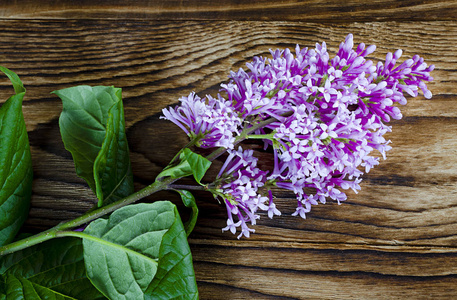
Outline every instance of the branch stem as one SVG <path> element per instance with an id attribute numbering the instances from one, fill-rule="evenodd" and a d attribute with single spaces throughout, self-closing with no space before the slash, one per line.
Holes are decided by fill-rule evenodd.
<path id="1" fill-rule="evenodd" d="M 89 212 L 75 219 L 59 224 L 52 228 L 22 240 L 0 247 L 0 256 L 1 256 L 38 244 L 56 237 L 62 236 L 61 231 L 68 230 L 83 225 L 112 212 L 122 207 L 133 203 L 143 198 L 159 191 L 167 189 L 170 184 L 177 180 L 169 177 L 161 181 L 157 181 L 139 191 L 128 196 L 118 201 L 97 209 Z"/>
<path id="2" fill-rule="evenodd" d="M 237 136 L 235 140 L 234 145 L 236 145 L 248 138 L 250 134 L 256 131 L 257 130 L 277 121 L 279 120 L 275 117 L 271 117 L 258 123 L 242 131 L 239 136 Z M 209 160 L 209 161 L 213 161 L 218 157 L 227 151 L 227 149 L 223 147 L 220 147 L 212 153 L 210 154 L 205 158 Z M 292 110 L 282 114 L 281 116 L 283 117 L 287 117 L 293 114 Z"/>
<path id="3" fill-rule="evenodd" d="M 106 215 L 120 208 L 133 203 L 143 198 L 162 190 L 171 189 L 205 190 L 205 187 L 201 186 L 175 185 L 171 184 L 181 178 L 164 177 L 166 178 L 157 181 L 139 191 L 128 196 L 118 201 L 97 209 L 90 211 L 83 215 L 75 219 L 59 224 L 52 228 L 24 239 L 0 247 L 0 256 L 15 252 L 57 237 L 68 236 L 70 235 L 75 236 L 79 234 L 71 234 L 69 230 L 88 223 L 98 218 Z M 262 136 L 254 135 L 248 136 L 257 130 L 277 121 L 277 118 L 271 117 L 256 124 L 242 131 L 235 141 L 235 145 L 248 138 L 259 138 Z M 208 160 L 213 161 L 228 149 L 222 147 L 217 149 L 212 153 L 206 157 Z M 199 138 L 198 136 L 191 140 L 185 148 L 193 145 L 198 142 Z M 287 112 L 281 115 L 284 117 L 290 116 L 293 112 Z M 176 160 L 177 156 L 175 156 L 170 165 Z"/>
<path id="4" fill-rule="evenodd" d="M 168 184 L 168 189 L 181 190 L 198 190 L 203 191 L 201 190 L 206 190 L 206 188 L 205 186 L 195 185 L 190 185 L 174 184 L 170 184 L 169 186 Z"/>

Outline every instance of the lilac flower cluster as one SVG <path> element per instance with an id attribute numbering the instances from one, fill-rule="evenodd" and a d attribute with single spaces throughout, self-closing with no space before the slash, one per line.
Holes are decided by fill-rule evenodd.
<path id="1" fill-rule="evenodd" d="M 228 215 L 227 226 L 223 230 L 229 230 L 234 234 L 236 231 L 236 227 L 241 226 L 242 231 L 245 236 L 249 237 L 249 232 L 254 231 L 245 224 L 248 219 L 253 226 L 256 222 L 256 220 L 259 216 L 255 214 L 258 208 L 263 208 L 267 198 L 260 195 L 258 191 L 260 187 L 264 186 L 267 173 L 257 168 L 257 158 L 253 156 L 253 150 L 243 150 L 240 146 L 237 151 L 228 149 L 228 156 L 220 170 L 213 185 L 219 187 L 212 190 L 215 196 L 223 198 L 227 208 Z M 232 217 L 236 216 L 239 221 L 235 222 Z"/>
<path id="2" fill-rule="evenodd" d="M 222 147 L 228 149 L 228 157 L 215 182 L 207 187 L 217 197 L 224 200 L 228 213 L 227 227 L 223 228 L 235 234 L 237 226 L 241 228 L 241 235 L 248 237 L 253 230 L 247 226 L 248 221 L 253 226 L 259 217 L 257 210 L 267 211 L 270 218 L 281 214 L 273 202 L 272 187 L 290 190 L 297 195 L 297 207 L 294 214 L 304 218 L 314 204 L 324 203 L 328 197 L 339 203 L 347 198 L 343 190 L 351 189 L 357 192 L 360 188 L 361 176 L 379 163 L 379 158 L 371 155 L 373 150 L 379 151 L 384 159 L 391 148 L 384 136 L 392 127 L 385 124 L 392 119 L 401 119 L 402 115 L 395 103 L 406 104 L 405 93 L 415 98 L 420 88 L 427 99 L 432 96 L 425 83 L 432 80 L 429 73 L 434 69 L 433 65 L 429 66 L 417 55 L 397 65 L 397 61 L 402 54 L 401 50 L 387 54 L 385 62 L 374 63 L 364 57 L 373 53 L 376 47 L 360 44 L 354 51 L 353 38 L 350 33 L 331 60 L 325 42 L 312 49 L 296 47 L 295 55 L 288 49 L 271 51 L 272 58 L 256 57 L 247 65 L 248 71 L 241 69 L 230 74 L 230 82 L 221 85 L 221 90 L 227 95 L 227 99 L 208 96 L 202 100 L 193 94 L 181 99 L 181 106 L 162 110 L 166 118 L 179 126 L 192 138 L 198 140 L 198 145 L 205 148 Z M 234 149 L 234 145 L 245 139 L 262 139 L 266 148 L 271 149 L 275 167 L 267 172 L 259 169 L 252 150 Z"/>
<path id="3" fill-rule="evenodd" d="M 215 99 L 208 95 L 206 99 L 202 99 L 192 92 L 188 97 L 181 97 L 181 105 L 175 109 L 163 110 L 164 117 L 179 126 L 192 139 L 198 140 L 197 145 L 203 148 L 222 147 L 232 149 L 235 141 L 234 133 L 238 133 L 238 128 L 242 127 L 242 120 L 234 110 L 231 102 L 220 98 Z"/>

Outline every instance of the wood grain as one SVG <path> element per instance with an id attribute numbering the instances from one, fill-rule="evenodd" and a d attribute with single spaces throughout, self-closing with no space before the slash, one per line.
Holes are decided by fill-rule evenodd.
<path id="1" fill-rule="evenodd" d="M 313 47 L 316 42 L 326 41 L 332 56 L 348 32 L 353 32 L 355 41 L 379 46 L 371 59 L 383 59 L 387 52 L 402 48 L 406 59 L 417 53 L 436 66 L 435 79 L 429 86 L 434 95 L 432 100 L 412 99 L 402 110 L 405 118 L 391 123 L 393 130 L 389 135 L 393 148 L 386 159 L 365 177 L 359 194 L 350 193 L 347 201 L 341 205 L 330 203 L 314 207 L 306 221 L 289 215 L 295 210 L 294 195 L 276 190 L 278 206 L 284 214 L 271 220 L 264 214 L 251 238 L 238 240 L 229 233 L 222 233 L 226 218 L 225 210 L 207 194 L 197 193 L 201 213 L 196 227 L 190 238 L 201 299 L 298 299 L 385 298 L 450 299 L 457 293 L 457 145 L 456 55 L 457 23 L 449 17 L 456 3 L 435 1 L 403 2 L 427 21 L 415 21 L 414 13 L 408 22 L 373 22 L 319 23 L 288 21 L 253 22 L 249 21 L 166 21 L 157 16 L 148 21 L 135 13 L 119 20 L 81 18 L 97 11 L 79 12 L 73 19 L 63 19 L 70 11 L 62 1 L 49 2 L 42 7 L 28 7 L 20 17 L 18 8 L 5 9 L 0 24 L 0 64 L 18 73 L 27 88 L 24 110 L 34 161 L 34 180 L 32 206 L 24 231 L 41 230 L 84 213 L 96 200 L 83 180 L 76 176 L 70 154 L 64 148 L 59 136 L 58 121 L 62 103 L 50 91 L 80 84 L 113 85 L 123 89 L 128 138 L 137 190 L 150 182 L 188 139 L 174 125 L 159 119 L 161 108 L 177 103 L 178 98 L 194 90 L 200 94 L 217 93 L 219 84 L 227 80 L 228 73 L 241 67 L 255 55 L 268 55 L 269 48 L 304 46 Z M 377 1 L 375 5 L 386 5 L 387 10 L 374 9 L 373 13 L 400 19 L 401 11 L 395 1 Z M 342 10 L 362 2 L 354 1 L 341 5 L 331 2 L 321 10 L 322 18 L 339 17 L 330 4 Z M 3 101 L 13 92 L 6 76 L 0 83 L 0 94 Z M 185 217 L 186 212 L 174 194 L 161 193 L 147 199 L 153 200 L 166 198 L 176 202 Z M 200 17 L 204 19 L 209 2 L 191 2 Z M 226 14 L 234 19 L 243 19 L 244 9 L 234 9 Z M 437 8 L 427 17 L 422 9 L 428 5 Z M 346 15 L 347 21 L 352 15 L 356 21 L 361 12 L 354 11 Z M 294 20 L 300 16 L 298 12 L 284 20 Z M 182 12 L 178 8 L 172 16 L 177 19 Z M 292 2 L 283 1 L 280 5 L 293 7 Z M 55 8 L 45 13 L 47 5 Z M 191 12 L 181 17 L 193 18 Z M 274 2 L 264 1 L 266 8 Z M 322 2 L 308 1 L 311 6 Z M 279 9 L 282 16 L 287 12 Z"/>
<path id="2" fill-rule="evenodd" d="M 91 0 L 70 1 L 48 0 L 23 0 L 19 2 L 14 0 L 3 0 L 0 17 L 6 18 L 35 19 L 39 18 L 46 19 L 124 19 L 171 20 L 257 20 L 331 22 L 378 21 L 407 21 L 454 20 L 457 12 L 457 0 L 425 0 L 421 1 L 407 0 L 377 0 L 373 1 L 355 0 L 344 1 L 334 0 L 306 0 L 302 1 L 292 0 L 275 1 L 271 0 L 242 1 L 234 0 L 213 1 L 205 0 L 188 0 L 184 1 L 176 0 L 163 1 L 157 0 L 141 0 L 133 1 L 113 0 L 109 1 Z"/>

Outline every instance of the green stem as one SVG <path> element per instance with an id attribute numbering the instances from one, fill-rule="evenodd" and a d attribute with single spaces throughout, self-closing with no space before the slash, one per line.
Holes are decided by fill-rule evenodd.
<path id="1" fill-rule="evenodd" d="M 0 256 L 1 256 L 20 250 L 24 249 L 33 245 L 35 245 L 56 237 L 56 231 L 52 230 L 55 228 L 52 228 L 47 230 L 33 236 L 24 239 L 19 241 L 14 242 L 4 246 L 0 247 Z"/>
<path id="2" fill-rule="evenodd" d="M 269 134 L 257 134 L 249 135 L 248 134 L 247 139 L 266 139 L 273 140 L 274 138 L 275 133 L 273 132 Z"/>
<path id="3" fill-rule="evenodd" d="M 71 229 L 83 225 L 112 212 L 122 207 L 133 203 L 143 198 L 159 191 L 167 189 L 168 185 L 169 185 L 178 179 L 167 178 L 162 181 L 156 181 L 143 189 L 120 200 L 111 204 L 89 212 L 75 219 L 65 222 L 45 231 L 19 241 L 0 247 L 0 256 L 1 256 L 38 244 L 56 237 L 64 230 Z"/>
<path id="4" fill-rule="evenodd" d="M 204 136 L 205 135 L 199 134 L 195 136 L 176 154 L 165 169 L 173 165 L 174 162 L 178 160 L 179 157 L 184 150 L 184 149 L 189 148 L 198 143 Z"/>
<path id="5" fill-rule="evenodd" d="M 252 135 L 250 136 L 249 134 L 256 131 L 257 130 L 277 121 L 279 120 L 277 118 L 271 117 L 256 124 L 251 127 L 246 129 L 241 132 L 239 136 L 236 137 L 234 144 L 235 145 L 250 137 L 256 135 Z M 209 160 L 209 161 L 213 161 L 222 154 L 228 150 L 224 147 L 220 147 L 212 153 L 205 158 Z M 290 111 L 281 115 L 281 116 L 286 117 L 287 117 L 293 114 L 293 113 L 294 112 Z"/>

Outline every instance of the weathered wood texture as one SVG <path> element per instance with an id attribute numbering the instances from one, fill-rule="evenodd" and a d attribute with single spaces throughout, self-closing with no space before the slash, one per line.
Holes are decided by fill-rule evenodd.
<path id="1" fill-rule="evenodd" d="M 457 12 L 457 0 L 425 0 L 421 1 L 409 0 L 377 0 L 373 1 L 357 0 L 342 1 L 338 0 L 284 0 L 280 1 L 270 0 L 243 1 L 235 0 L 214 1 L 208 0 L 166 0 L 139 0 L 135 1 L 115 0 L 108 1 L 86 0 L 73 1 L 51 0 L 2 0 L 3 8 L 0 13 L 0 17 L 13 18 L 47 18 L 94 19 L 107 18 L 116 19 L 135 18 L 161 20 L 271 20 L 282 21 L 286 20 L 303 21 L 332 21 L 330 22 L 397 20 L 454 20 Z"/>
<path id="2" fill-rule="evenodd" d="M 31 142 L 35 176 L 31 213 L 24 230 L 32 231 L 41 230 L 78 215 L 89 209 L 96 199 L 85 183 L 76 176 L 71 158 L 60 140 L 58 125 L 61 103 L 50 91 L 80 84 L 111 85 L 123 88 L 127 132 L 137 189 L 151 182 L 187 139 L 176 126 L 159 119 L 161 109 L 177 102 L 178 98 L 192 91 L 216 94 L 220 83 L 226 81 L 229 71 L 240 68 L 255 55 L 268 55 L 268 48 L 310 46 L 325 40 L 331 53 L 335 53 L 339 44 L 350 31 L 356 41 L 379 46 L 372 59 L 383 59 L 386 53 L 401 48 L 406 59 L 417 53 L 436 66 L 435 79 L 429 86 L 434 95 L 432 100 L 412 99 L 402 108 L 404 119 L 392 123 L 394 130 L 389 136 L 393 147 L 387 159 L 366 176 L 360 194 L 349 194 L 349 199 L 341 205 L 330 203 L 314 207 L 307 220 L 290 216 L 295 206 L 293 195 L 279 191 L 277 202 L 284 215 L 271 220 L 264 214 L 251 238 L 238 240 L 229 233 L 222 233 L 221 228 L 225 226 L 225 210 L 208 195 L 197 193 L 202 214 L 190 239 L 202 299 L 269 299 L 420 298 L 447 299 L 457 294 L 457 142 L 456 56 L 457 22 L 453 21 L 456 6 L 454 1 L 402 1 L 404 7 L 396 1 L 377 1 L 377 6 L 362 6 L 362 1 L 332 2 L 306 1 L 299 5 L 291 1 L 282 1 L 275 16 L 272 1 L 257 2 L 256 9 L 249 11 L 250 3 L 241 4 L 228 2 L 217 9 L 216 16 L 236 19 L 267 18 L 271 21 L 173 21 L 140 19 L 147 16 L 156 19 L 179 18 L 206 19 L 215 9 L 211 2 L 191 1 L 172 10 L 170 2 L 139 1 L 137 6 L 123 12 L 121 1 L 111 1 L 112 6 L 98 5 L 70 14 L 78 5 L 67 5 L 62 1 L 47 1 L 40 7 L 37 1 L 24 1 L 30 4 L 19 9 L 15 6 L 5 6 L 0 21 L 0 64 L 17 72 L 27 88 L 24 112 Z M 351 18 L 365 21 L 363 11 L 368 11 L 373 18 L 414 21 L 395 22 L 348 22 Z M 13 91 L 5 77 L 0 83 L 0 94 L 4 100 Z M 108 16 L 120 19 L 88 19 L 105 8 Z M 149 199 L 170 198 L 179 205 L 176 195 L 161 193 Z M 269 10 L 270 15 L 255 17 L 250 14 Z M 332 20 L 336 23 L 310 23 L 317 19 Z M 278 22 L 273 20 L 305 20 L 309 22 Z M 339 23 L 342 12 L 347 23 Z"/>

